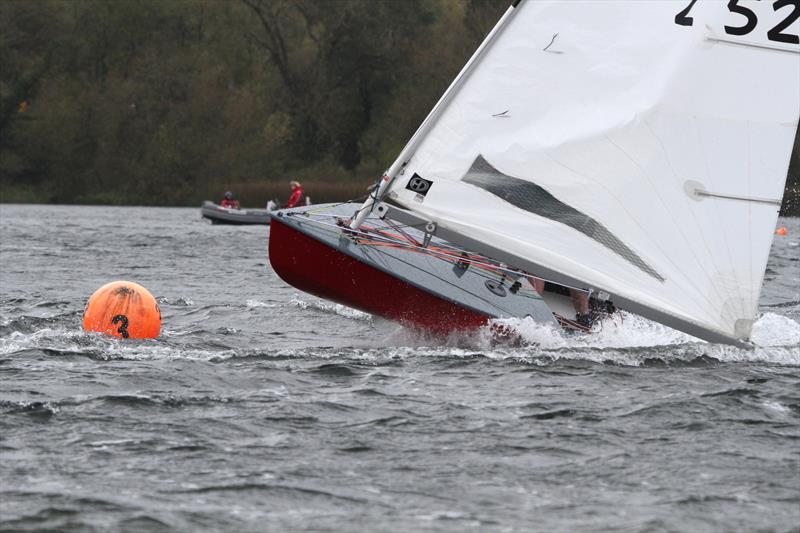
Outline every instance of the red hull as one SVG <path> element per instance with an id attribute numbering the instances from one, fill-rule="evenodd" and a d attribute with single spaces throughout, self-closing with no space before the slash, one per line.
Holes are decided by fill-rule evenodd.
<path id="1" fill-rule="evenodd" d="M 325 299 L 333 301 L 419 329 L 439 334 L 476 329 L 487 324 L 488 317 L 422 290 L 400 279 L 353 258 L 284 224 L 278 219 L 272 219 L 269 242 L 269 258 L 275 272 L 286 282 L 299 289 Z"/>

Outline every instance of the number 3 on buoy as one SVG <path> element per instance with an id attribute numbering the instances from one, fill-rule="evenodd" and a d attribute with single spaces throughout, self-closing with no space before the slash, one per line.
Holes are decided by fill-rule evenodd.
<path id="1" fill-rule="evenodd" d="M 127 330 L 128 325 L 129 321 L 125 315 L 117 315 L 112 318 L 112 324 L 121 323 L 117 331 L 124 338 L 129 338 L 129 334 Z"/>
<path id="2" fill-rule="evenodd" d="M 147 289 L 135 283 L 126 281 L 118 281 L 107 284 L 100 288 L 90 297 L 85 310 L 83 320 L 84 330 L 102 333 L 125 339 L 154 338 L 159 335 L 161 322 L 160 310 L 155 299 Z"/>

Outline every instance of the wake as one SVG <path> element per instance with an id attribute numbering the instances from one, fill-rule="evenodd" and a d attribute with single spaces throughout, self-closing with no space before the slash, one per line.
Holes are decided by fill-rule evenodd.
<path id="1" fill-rule="evenodd" d="M 248 349 L 224 344 L 213 331 L 199 330 L 190 323 L 177 330 L 165 328 L 158 340 L 123 341 L 97 334 L 86 333 L 50 317 L 0 337 L 0 356 L 22 355 L 31 351 L 56 356 L 86 356 L 98 360 L 185 360 L 216 361 L 245 358 L 360 360 L 374 362 L 430 357 L 482 357 L 541 365 L 572 360 L 640 367 L 657 360 L 665 364 L 682 364 L 700 360 L 713 360 L 725 363 L 753 362 L 800 367 L 800 323 L 784 315 L 766 312 L 754 324 L 751 346 L 743 347 L 711 344 L 635 315 L 620 311 L 597 325 L 591 334 L 570 334 L 551 326 L 538 323 L 530 319 L 499 319 L 477 332 L 454 334 L 446 338 L 435 337 L 409 329 L 342 305 L 319 301 L 305 301 L 295 297 L 288 306 L 368 324 L 371 334 L 351 339 L 349 346 L 289 346 L 277 347 L 250 345 Z M 248 300 L 246 309 L 281 307 L 285 305 Z M 497 329 L 507 332 L 498 340 Z"/>

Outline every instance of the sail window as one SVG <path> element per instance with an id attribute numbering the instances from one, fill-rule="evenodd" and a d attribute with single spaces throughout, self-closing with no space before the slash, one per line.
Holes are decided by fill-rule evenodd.
<path id="1" fill-rule="evenodd" d="M 588 215 L 562 202 L 541 187 L 528 181 L 506 175 L 494 168 L 482 155 L 478 155 L 468 171 L 463 177 L 462 181 L 480 188 L 523 210 L 568 226 L 596 241 L 652 277 L 662 282 L 666 279 L 650 266 L 605 227 Z"/>

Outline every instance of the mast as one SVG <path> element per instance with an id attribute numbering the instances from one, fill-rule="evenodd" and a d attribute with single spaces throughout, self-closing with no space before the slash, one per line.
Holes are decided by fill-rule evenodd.
<path id="1" fill-rule="evenodd" d="M 350 229 L 357 229 L 371 212 L 376 201 L 381 199 L 388 187 L 411 159 L 419 145 L 457 94 L 459 90 L 466 82 L 470 74 L 475 68 L 483 57 L 520 9 L 525 0 L 515 0 L 484 40 L 445 92 L 393 163 L 385 173 L 378 187 L 365 201 L 350 224 Z"/>

